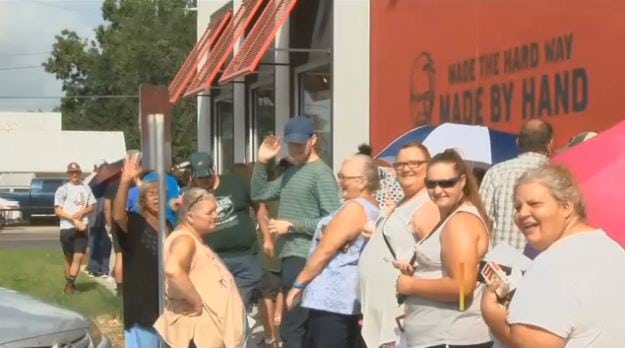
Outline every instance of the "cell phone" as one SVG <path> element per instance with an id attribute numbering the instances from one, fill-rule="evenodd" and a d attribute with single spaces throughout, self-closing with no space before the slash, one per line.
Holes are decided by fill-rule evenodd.
<path id="1" fill-rule="evenodd" d="M 495 289 L 495 292 L 500 299 L 505 298 L 508 294 L 510 286 L 510 281 L 503 269 L 495 262 L 491 261 L 485 263 L 480 272 L 483 278 L 486 285 L 490 286 L 494 281 L 499 281 L 500 285 Z"/>

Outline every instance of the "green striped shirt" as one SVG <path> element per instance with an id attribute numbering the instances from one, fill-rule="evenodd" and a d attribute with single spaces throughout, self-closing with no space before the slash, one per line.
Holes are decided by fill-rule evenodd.
<path id="1" fill-rule="evenodd" d="M 339 208 L 338 186 L 331 169 L 321 160 L 303 165 L 291 167 L 281 177 L 269 182 L 267 175 L 267 165 L 256 162 L 252 178 L 251 195 L 253 201 L 265 201 L 280 198 L 277 216 L 272 218 L 290 221 L 294 226 L 295 232 L 281 236 L 283 244 L 280 254 L 280 258 L 294 256 L 306 258 L 317 224 L 321 218 L 328 215 Z"/>

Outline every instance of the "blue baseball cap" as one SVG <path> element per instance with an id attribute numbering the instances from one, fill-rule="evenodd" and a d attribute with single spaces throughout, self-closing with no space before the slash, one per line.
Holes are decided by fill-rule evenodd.
<path id="1" fill-rule="evenodd" d="M 315 132 L 315 128 L 313 120 L 311 118 L 304 116 L 294 116 L 286 123 L 284 131 L 284 139 L 286 143 L 291 143 L 306 144 L 308 140 Z"/>

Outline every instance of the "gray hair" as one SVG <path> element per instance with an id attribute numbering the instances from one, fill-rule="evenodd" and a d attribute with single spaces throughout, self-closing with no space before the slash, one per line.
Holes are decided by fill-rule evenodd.
<path id="1" fill-rule="evenodd" d="M 137 203 L 139 210 L 139 211 L 143 212 L 145 208 L 145 201 L 148 190 L 152 189 L 156 190 L 157 193 L 158 191 L 158 182 L 152 181 L 150 182 L 143 182 L 139 187 L 139 195 Z"/>
<path id="2" fill-rule="evenodd" d="M 204 188 L 196 187 L 192 187 L 184 190 L 182 194 L 179 198 L 172 201 L 171 206 L 174 211 L 176 211 L 180 222 L 183 220 L 185 216 L 197 206 L 197 203 L 209 199 L 215 199 L 213 195 Z"/>
<path id="3" fill-rule="evenodd" d="M 562 165 L 554 164 L 549 164 L 544 166 L 526 171 L 517 181 L 514 188 L 515 195 L 520 185 L 531 183 L 539 183 L 547 188 L 556 201 L 562 203 L 567 201 L 573 203 L 576 215 L 584 222 L 587 218 L 586 207 L 584 197 L 574 176 L 568 168 Z"/>
<path id="4" fill-rule="evenodd" d="M 365 188 L 369 193 L 374 193 L 380 189 L 380 178 L 378 168 L 373 159 L 367 155 L 359 154 L 349 156 L 345 160 L 346 162 L 354 160 L 359 161 L 362 165 L 362 176 L 367 180 L 367 184 Z"/>

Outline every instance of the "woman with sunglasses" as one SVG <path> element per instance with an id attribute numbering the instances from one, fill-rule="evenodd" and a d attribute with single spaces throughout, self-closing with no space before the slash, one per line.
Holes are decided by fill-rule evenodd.
<path id="1" fill-rule="evenodd" d="M 165 310 L 154 325 L 167 344 L 173 348 L 202 347 L 245 347 L 247 323 L 244 305 L 233 277 L 219 257 L 203 241 L 204 236 L 214 231 L 218 217 L 216 198 L 202 188 L 190 188 L 173 204 L 178 213 L 179 226 L 166 238 L 164 248 L 166 287 L 166 299 Z"/>
<path id="2" fill-rule="evenodd" d="M 487 327 L 481 317 L 480 302 L 483 285 L 477 285 L 477 272 L 479 263 L 489 249 L 489 222 L 479 195 L 476 183 L 471 171 L 455 150 L 448 150 L 433 157 L 428 168 L 425 183 L 429 196 L 438 207 L 441 218 L 439 223 L 430 231 L 417 231 L 419 240 L 414 249 L 416 265 L 403 261 L 394 264 L 402 273 L 396 280 L 397 293 L 406 296 L 404 331 L 407 347 L 461 347 L 484 348 L 493 346 Z M 464 308 L 463 303 L 467 303 L 468 308 Z M 461 293 L 465 297 L 460 300 Z"/>
<path id="3" fill-rule="evenodd" d="M 438 210 L 431 202 L 424 187 L 424 179 L 430 157 L 429 151 L 422 144 L 410 143 L 403 146 L 398 153 L 394 166 L 404 197 L 397 206 L 378 218 L 376 227 L 362 253 L 358 267 L 360 291 L 361 309 L 363 316 L 362 336 L 368 348 L 394 347 L 399 340 L 400 332 L 395 320 L 403 312 L 395 296 L 395 282 L 399 273 L 391 263 L 394 259 L 409 259 L 413 254 L 412 246 L 417 242 L 414 235 L 415 229 L 428 229 L 434 226 L 438 220 Z M 416 211 L 428 211 L 419 219 L 413 219 Z"/>

